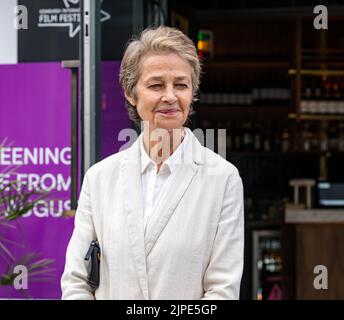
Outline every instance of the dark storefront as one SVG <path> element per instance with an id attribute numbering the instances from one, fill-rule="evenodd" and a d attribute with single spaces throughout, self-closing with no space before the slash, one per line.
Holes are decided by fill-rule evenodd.
<path id="1" fill-rule="evenodd" d="M 344 10 L 339 1 L 326 1 L 328 21 L 327 28 L 316 28 L 314 21 L 318 14 L 313 11 L 317 4 L 313 1 L 212 1 L 207 4 L 199 1 L 103 1 L 101 8 L 101 59 L 99 98 L 97 113 L 99 123 L 96 158 L 100 159 L 118 151 L 125 141 L 113 143 L 121 129 L 134 126 L 127 115 L 118 81 L 119 64 L 127 41 L 133 34 L 152 24 L 164 24 L 178 28 L 188 35 L 197 45 L 203 68 L 199 99 L 193 106 L 195 111 L 189 124 L 191 130 L 226 129 L 226 158 L 238 168 L 244 184 L 245 214 L 245 260 L 240 299 L 249 300 L 319 299 L 344 299 L 344 254 L 341 245 L 344 241 L 344 169 Z M 61 90 L 70 90 L 62 102 L 66 115 L 70 116 L 70 102 L 73 95 L 78 97 L 81 82 L 72 84 L 72 72 L 66 68 L 61 76 L 58 69 L 62 61 L 75 61 L 74 73 L 80 65 L 80 16 L 74 16 L 73 21 L 53 21 L 52 10 L 67 10 L 69 15 L 79 11 L 78 1 L 58 0 L 41 1 L 19 0 L 18 4 L 26 6 L 29 13 L 28 30 L 18 30 L 16 56 L 11 63 L 19 68 L 24 68 L 29 82 L 36 63 L 51 70 L 55 88 L 70 78 L 70 83 L 61 85 Z M 58 249 L 38 247 L 47 255 L 56 249 L 57 270 L 60 277 L 65 248 L 73 224 L 64 222 L 62 227 L 68 234 Z M 81 140 L 72 147 L 71 126 L 78 124 L 79 116 L 53 128 L 55 138 L 62 131 L 69 131 L 61 145 L 81 149 Z M 33 291 L 33 296 L 39 298 L 58 298 L 60 284 L 56 281 L 49 289 Z M 5 115 L 3 125 L 17 117 L 18 113 L 10 115 L 1 101 L 14 101 L 16 94 L 12 92 L 11 98 L 0 97 L 0 112 Z M 324 266 L 327 271 L 328 289 L 317 289 L 317 276 Z M 10 74 L 7 63 L 0 61 L 0 85 L 6 82 L 5 75 Z M 73 170 L 74 188 L 80 185 L 81 165 Z M 12 131 L 0 131 L 0 144 Z M 8 295 L 19 296 L 0 289 L 0 299 Z M 49 226 L 31 221 L 40 230 Z M 70 201 L 70 189 L 62 196 Z M 56 90 L 52 95 L 57 100 L 60 94 Z M 18 143 L 32 145 L 17 138 Z M 67 207 L 62 208 L 60 213 L 69 211 Z"/>

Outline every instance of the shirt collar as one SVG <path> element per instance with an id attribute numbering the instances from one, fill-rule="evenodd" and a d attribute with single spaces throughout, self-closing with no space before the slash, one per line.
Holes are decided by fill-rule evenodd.
<path id="1" fill-rule="evenodd" d="M 183 153 L 185 149 L 185 147 L 189 139 L 189 132 L 187 128 L 184 128 L 184 134 L 185 132 L 184 138 L 182 142 L 176 149 L 169 158 L 165 160 L 162 166 L 160 171 L 166 169 L 163 167 L 167 167 L 170 171 L 171 173 L 175 171 L 176 170 L 178 165 L 182 163 Z M 156 164 L 148 155 L 144 147 L 143 142 L 143 134 L 141 134 L 140 141 L 141 164 L 141 174 L 146 170 L 148 166 L 153 165 L 151 166 L 156 166 Z"/>
<path id="2" fill-rule="evenodd" d="M 154 161 L 149 157 L 144 147 L 143 142 L 143 134 L 141 134 L 140 141 L 140 145 L 141 163 L 141 175 L 151 163 L 151 165 L 154 165 Z"/>

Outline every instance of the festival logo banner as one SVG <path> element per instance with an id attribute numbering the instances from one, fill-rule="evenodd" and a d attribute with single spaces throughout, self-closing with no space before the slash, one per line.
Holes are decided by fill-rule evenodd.
<path id="1" fill-rule="evenodd" d="M 74 60 L 79 58 L 79 43 L 81 16 L 80 7 L 80 0 L 18 0 L 17 4 L 26 8 L 28 16 L 28 24 L 27 29 L 18 29 L 18 62 L 46 62 L 51 61 Z M 102 60 L 107 60 L 109 61 L 121 59 L 126 42 L 131 37 L 133 26 L 133 9 L 131 1 L 121 0 L 104 0 L 101 4 L 100 20 L 101 24 L 101 44 Z M 14 3 L 9 9 L 7 14 L 14 12 Z M 13 23 L 12 22 L 7 25 L 11 31 Z M 0 27 L 4 27 L 4 21 L 0 21 Z M 6 28 L 6 33 L 0 33 L 5 35 L 8 32 Z M 1 17 L 6 15 L 0 14 Z"/>

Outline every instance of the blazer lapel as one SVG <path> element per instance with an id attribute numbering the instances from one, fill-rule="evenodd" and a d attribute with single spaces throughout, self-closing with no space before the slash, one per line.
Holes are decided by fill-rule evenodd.
<path id="1" fill-rule="evenodd" d="M 145 236 L 145 250 L 147 257 L 175 210 L 178 204 L 189 186 L 199 167 L 202 162 L 202 147 L 194 135 L 190 132 L 190 140 L 185 148 L 184 159 L 182 163 L 176 171 L 166 183 L 169 183 L 166 185 L 165 192 L 157 205 L 157 206 L 147 224 Z"/>
<path id="2" fill-rule="evenodd" d="M 145 299 L 149 299 L 146 266 L 145 244 L 144 239 L 143 213 L 142 200 L 142 192 L 140 170 L 141 167 L 140 162 L 139 145 L 138 140 L 127 150 L 127 154 L 122 163 L 121 168 L 122 179 L 123 183 L 122 194 L 124 204 L 124 208 L 127 214 L 128 234 L 130 243 L 141 288 Z"/>

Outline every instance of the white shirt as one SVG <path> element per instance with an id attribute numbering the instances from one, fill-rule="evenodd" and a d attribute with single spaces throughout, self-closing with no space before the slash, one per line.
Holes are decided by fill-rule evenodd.
<path id="1" fill-rule="evenodd" d="M 182 164 L 182 157 L 188 138 L 189 133 L 187 129 L 184 129 L 185 135 L 183 140 L 179 146 L 175 150 L 169 158 L 164 161 L 160 168 L 159 173 L 157 164 L 148 156 L 143 144 L 143 134 L 141 135 L 140 142 L 141 164 L 141 176 L 144 216 L 144 231 L 150 217 L 164 190 L 164 187 L 169 177 L 176 171 L 178 164 Z"/>

